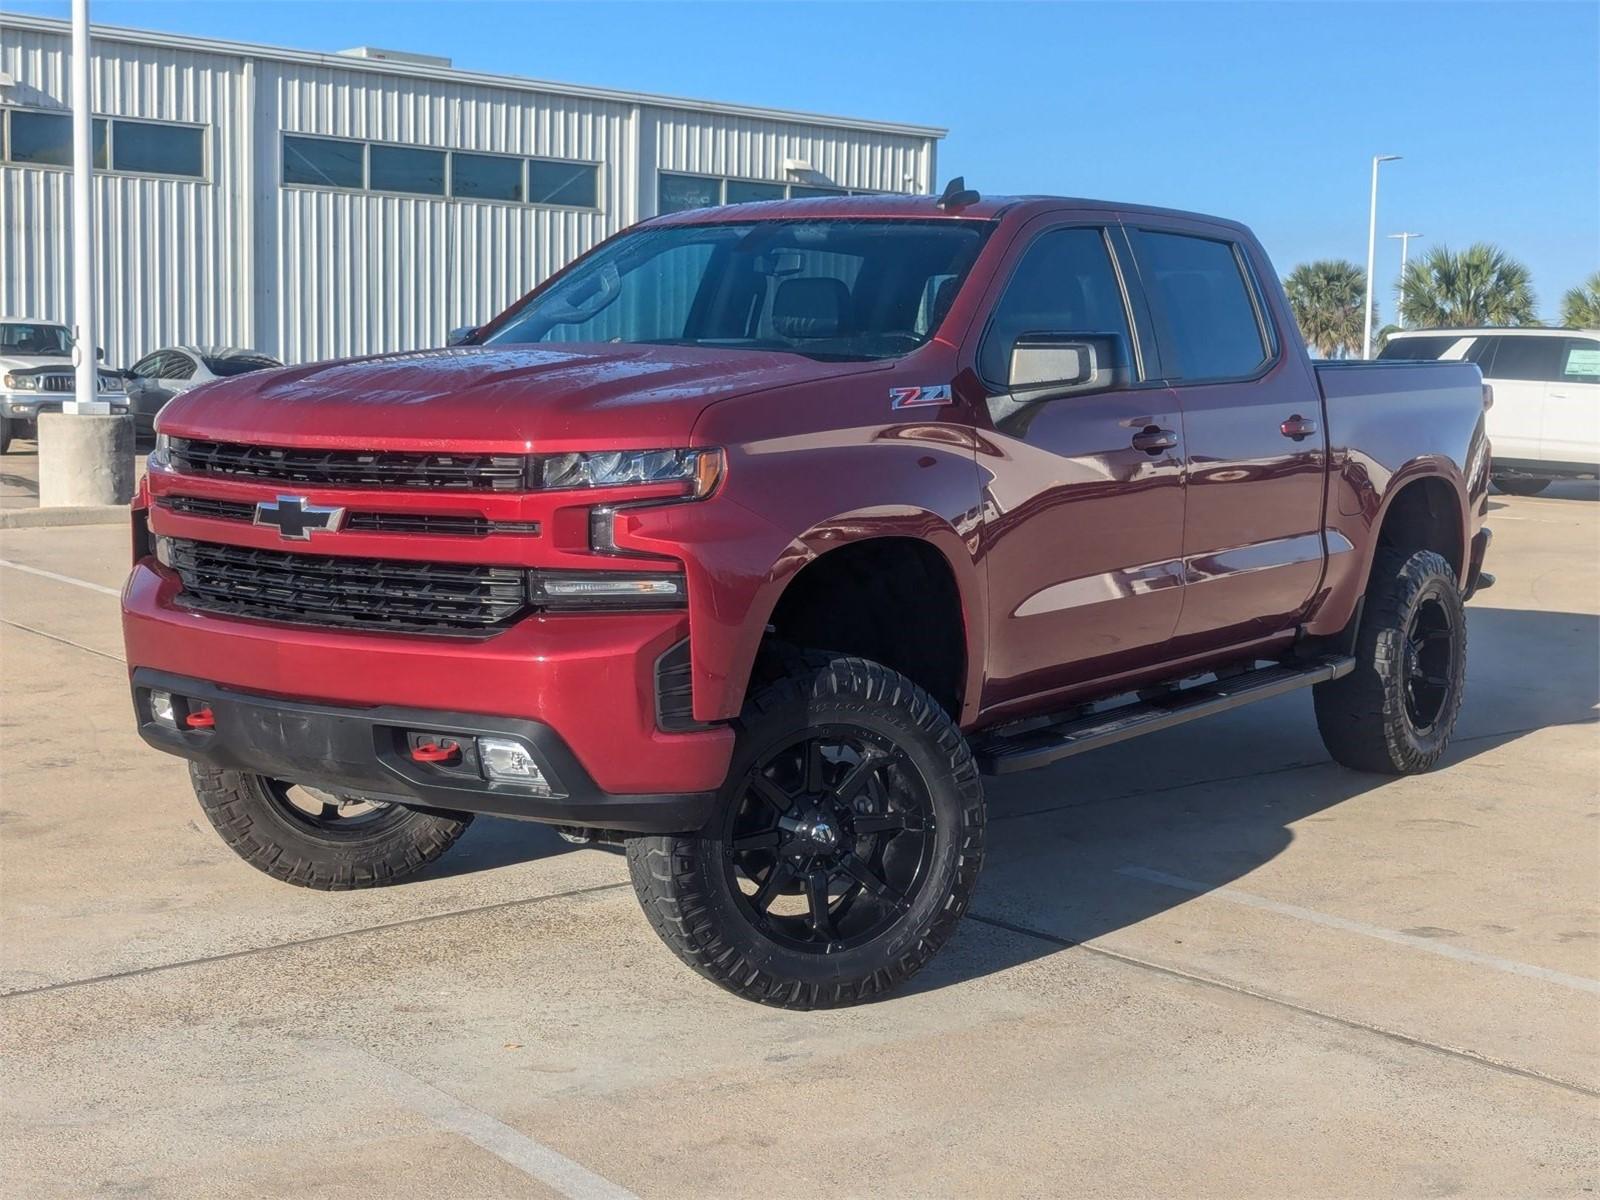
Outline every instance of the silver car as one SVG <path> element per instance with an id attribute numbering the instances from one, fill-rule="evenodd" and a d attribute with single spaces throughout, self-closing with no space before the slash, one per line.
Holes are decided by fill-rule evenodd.
<path id="1" fill-rule="evenodd" d="M 125 372 L 128 395 L 138 434 L 152 436 L 155 417 L 166 403 L 181 393 L 212 380 L 283 366 L 278 359 L 253 350 L 230 347 L 181 345 L 157 350 L 143 357 Z"/>

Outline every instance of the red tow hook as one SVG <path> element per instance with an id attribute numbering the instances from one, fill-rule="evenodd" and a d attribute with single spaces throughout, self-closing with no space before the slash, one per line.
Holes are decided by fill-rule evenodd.
<path id="1" fill-rule="evenodd" d="M 188 728 L 195 729 L 206 729 L 213 728 L 216 723 L 214 711 L 209 707 L 204 707 L 188 713 L 185 718 L 185 723 Z"/>
<path id="2" fill-rule="evenodd" d="M 415 762 L 449 764 L 459 760 L 462 750 L 457 742 L 433 742 L 429 741 L 413 746 L 410 753 Z"/>

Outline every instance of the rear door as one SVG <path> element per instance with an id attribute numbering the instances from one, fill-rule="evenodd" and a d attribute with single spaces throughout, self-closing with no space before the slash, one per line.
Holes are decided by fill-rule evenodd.
<path id="1" fill-rule="evenodd" d="M 1542 436 L 1547 385 L 1554 377 L 1559 357 L 1560 339 L 1505 334 L 1480 336 L 1465 357 L 1476 364 L 1494 389 L 1494 404 L 1485 418 L 1493 459 L 1532 464 L 1543 459 Z"/>
<path id="2" fill-rule="evenodd" d="M 1134 218 L 1129 230 L 1144 290 L 1149 299 L 1164 370 L 1180 401 L 1187 468 L 1187 491 L 1183 551 L 1186 587 L 1174 648 L 1176 654 L 1200 653 L 1265 637 L 1293 627 L 1320 582 L 1324 561 L 1323 522 L 1325 431 L 1320 390 L 1306 357 L 1287 348 L 1257 277 L 1255 251 L 1233 229 L 1201 222 L 1145 224 Z"/>
<path id="3" fill-rule="evenodd" d="M 1546 387 L 1546 398 L 1541 429 L 1541 448 L 1544 460 L 1593 468 L 1600 464 L 1600 337 L 1570 336 L 1563 339 L 1555 377 Z"/>
<path id="4" fill-rule="evenodd" d="M 993 429 L 984 431 L 977 458 L 982 486 L 982 555 L 989 587 L 989 646 L 984 703 L 989 708 L 1149 665 L 1164 658 L 1181 607 L 1183 506 L 1181 424 L 1174 397 L 1141 355 L 1135 330 L 1149 334 L 1142 298 L 1123 286 L 1130 264 L 1118 249 L 1120 231 L 1102 215 L 1092 224 L 1045 216 L 1022 230 L 988 302 L 990 315 L 971 367 L 983 385 Z M 1077 385 L 1031 392 L 1022 404 L 1010 387 L 1010 363 L 1018 342 L 1043 336 L 1094 342 L 1116 368 Z"/>

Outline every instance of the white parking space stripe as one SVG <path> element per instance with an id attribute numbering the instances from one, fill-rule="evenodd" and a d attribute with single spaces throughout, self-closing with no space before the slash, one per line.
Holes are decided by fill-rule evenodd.
<path id="1" fill-rule="evenodd" d="M 1552 983 L 1579 991 L 1600 994 L 1600 981 L 1567 974 L 1547 968 L 1498 957 L 1418 936 L 1276 901 L 1232 888 L 1218 887 L 1138 866 L 1118 868 L 1119 874 L 1217 899 L 1404 946 L 1448 958 Z"/>
<path id="2" fill-rule="evenodd" d="M 60 574 L 47 570 L 18 563 L 10 560 L 0 559 L 0 566 L 93 591 L 113 597 L 121 596 L 121 589 L 108 587 L 84 580 Z"/>
<path id="3" fill-rule="evenodd" d="M 383 1092 L 411 1111 L 438 1126 L 467 1139 L 536 1180 L 572 1200 L 639 1200 L 634 1193 L 613 1183 L 493 1117 L 414 1076 L 377 1059 L 346 1041 L 306 1039 L 300 1042 L 301 1048 L 321 1064 L 330 1065 Z"/>

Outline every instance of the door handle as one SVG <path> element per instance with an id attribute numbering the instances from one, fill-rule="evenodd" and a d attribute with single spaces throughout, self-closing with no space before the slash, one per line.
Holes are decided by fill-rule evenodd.
<path id="1" fill-rule="evenodd" d="M 1132 446 L 1153 456 L 1176 447 L 1179 441 L 1176 432 L 1151 424 L 1132 437 Z"/>
<path id="2" fill-rule="evenodd" d="M 1281 423 L 1280 430 L 1283 435 L 1296 441 L 1300 441 L 1318 432 L 1318 426 L 1316 421 L 1304 418 L 1296 413 Z"/>

